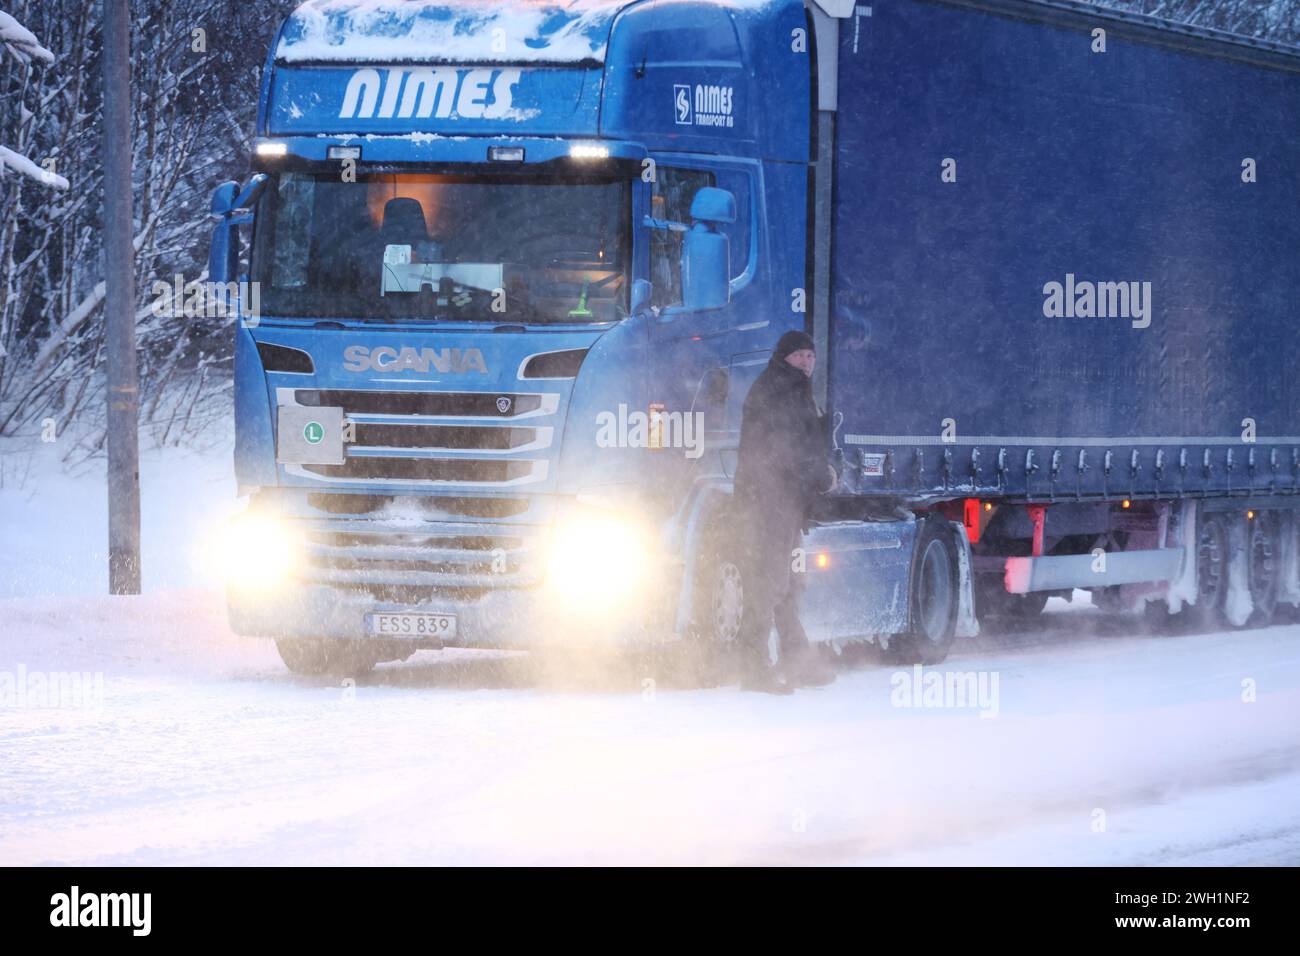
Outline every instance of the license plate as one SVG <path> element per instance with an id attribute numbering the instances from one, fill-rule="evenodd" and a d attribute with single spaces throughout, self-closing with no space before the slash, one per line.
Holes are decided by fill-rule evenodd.
<path id="1" fill-rule="evenodd" d="M 456 619 L 455 615 L 406 612 L 396 613 L 378 613 L 367 615 L 367 627 L 369 635 L 417 639 L 427 638 L 443 640 L 456 637 Z"/>

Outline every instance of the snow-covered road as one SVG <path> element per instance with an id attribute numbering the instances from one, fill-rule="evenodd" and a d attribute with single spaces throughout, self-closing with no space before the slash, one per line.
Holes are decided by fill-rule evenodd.
<path id="1" fill-rule="evenodd" d="M 27 706 L 0 706 L 0 863 L 894 863 L 1300 863 L 1300 625 L 1172 638 L 1123 636 L 1134 623 L 1052 601 L 1048 615 L 1020 633 L 970 641 L 941 668 L 984 681 L 984 706 L 900 707 L 903 682 L 917 675 L 869 659 L 848 666 L 835 685 L 782 699 L 717 690 L 649 688 L 630 670 L 575 672 L 562 662 L 476 652 L 421 652 L 406 663 L 384 665 L 354 686 L 290 677 L 270 644 L 231 635 L 217 591 L 160 591 L 142 598 L 50 597 L 0 600 L 0 680 L 26 682 Z M 39 706 L 37 681 L 71 671 L 103 674 L 102 698 L 62 707 Z"/>

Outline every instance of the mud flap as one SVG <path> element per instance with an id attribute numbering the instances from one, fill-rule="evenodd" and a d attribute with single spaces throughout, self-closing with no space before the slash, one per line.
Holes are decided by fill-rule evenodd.
<path id="1" fill-rule="evenodd" d="M 1240 519 L 1226 522 L 1229 554 L 1228 567 L 1228 584 L 1223 613 L 1233 627 L 1243 627 L 1253 612 L 1254 607 L 1249 585 L 1249 537 L 1246 522 Z"/>
<path id="2" fill-rule="evenodd" d="M 955 539 L 958 563 L 959 591 L 959 602 L 955 633 L 957 638 L 968 638 L 979 635 L 980 627 L 974 611 L 972 560 L 970 543 L 963 525 L 959 522 L 948 522 Z"/>
<path id="3" fill-rule="evenodd" d="M 1300 530 L 1297 526 L 1298 515 L 1294 512 L 1278 512 L 1280 533 L 1280 560 L 1279 564 L 1281 580 L 1278 602 L 1300 607 Z"/>
<path id="4" fill-rule="evenodd" d="M 1183 548 L 1183 559 L 1180 575 L 1168 584 L 1167 595 L 1169 614 L 1177 613 L 1185 606 L 1195 605 L 1198 594 L 1197 565 L 1198 543 L 1198 505 L 1195 500 L 1181 502 L 1175 513 L 1173 526 L 1168 533 L 1165 546 L 1170 548 L 1179 547 Z"/>

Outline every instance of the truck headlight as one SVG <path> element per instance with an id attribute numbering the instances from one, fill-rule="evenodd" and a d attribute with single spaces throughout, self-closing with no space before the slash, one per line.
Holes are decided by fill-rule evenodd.
<path id="1" fill-rule="evenodd" d="M 232 518 L 219 535 L 214 547 L 217 569 L 229 584 L 243 589 L 264 590 L 283 582 L 302 561 L 303 545 L 301 537 L 289 524 L 273 515 L 255 512 L 245 512 Z"/>
<path id="2" fill-rule="evenodd" d="M 626 600 L 629 594 L 644 588 L 652 552 L 652 537 L 640 522 L 618 512 L 581 508 L 561 513 L 555 529 L 549 558 L 547 584 L 561 598 L 575 602 L 576 607 L 608 606 Z"/>

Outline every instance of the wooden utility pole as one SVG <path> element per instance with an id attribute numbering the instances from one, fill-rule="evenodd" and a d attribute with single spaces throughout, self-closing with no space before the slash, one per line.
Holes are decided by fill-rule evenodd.
<path id="1" fill-rule="evenodd" d="M 105 343 L 108 390 L 107 428 L 109 545 L 109 585 L 111 594 L 139 594 L 141 585 L 138 413 L 139 399 L 135 320 L 130 65 L 130 25 L 128 0 L 103 0 L 103 55 L 104 197 L 103 242 L 106 289 L 105 310 Z"/>

